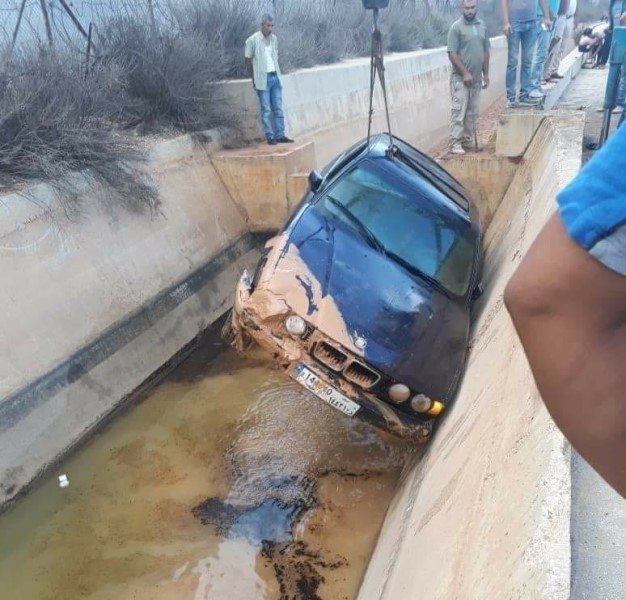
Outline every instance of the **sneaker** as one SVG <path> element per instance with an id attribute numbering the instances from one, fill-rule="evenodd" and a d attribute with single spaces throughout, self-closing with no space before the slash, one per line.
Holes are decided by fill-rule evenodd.
<path id="1" fill-rule="evenodd" d="M 611 113 L 615 115 L 623 113 L 625 109 L 621 106 L 616 106 Z"/>
<path id="2" fill-rule="evenodd" d="M 540 91 L 536 89 L 534 89 L 529 93 L 528 97 L 532 99 L 536 99 L 539 100 L 543 98 L 544 94 Z"/>
<path id="3" fill-rule="evenodd" d="M 555 74 L 550 75 L 550 80 L 558 80 L 563 79 L 563 76 L 557 73 L 553 73 Z"/>
<path id="4" fill-rule="evenodd" d="M 530 97 L 529 95 L 528 97 L 520 98 L 519 101 L 519 105 L 522 106 L 533 106 L 533 107 L 538 105 L 538 100 Z"/>
<path id="5" fill-rule="evenodd" d="M 458 155 L 462 155 L 465 154 L 465 151 L 461 145 L 457 143 L 453 145 L 450 149 L 450 153 Z"/>
<path id="6" fill-rule="evenodd" d="M 506 108 L 508 109 L 512 109 L 517 107 L 517 102 L 514 100 L 507 100 Z"/>
<path id="7" fill-rule="evenodd" d="M 281 144 L 290 143 L 294 143 L 294 140 L 289 138 L 285 136 L 282 136 L 276 140 L 278 144 L 279 143 L 283 143 Z"/>
<path id="8" fill-rule="evenodd" d="M 271 145 L 277 145 L 278 143 L 278 141 L 276 139 L 272 138 L 268 138 L 267 141 L 268 144 Z"/>

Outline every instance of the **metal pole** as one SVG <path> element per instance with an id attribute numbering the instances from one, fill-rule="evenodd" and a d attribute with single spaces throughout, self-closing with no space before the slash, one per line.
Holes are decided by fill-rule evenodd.
<path id="1" fill-rule="evenodd" d="M 10 48 L 9 52 L 9 56 L 12 54 L 17 38 L 18 33 L 20 28 L 23 14 L 26 2 L 26 0 L 22 0 L 22 2 L 19 10 L 17 22 L 14 31 Z"/>
<path id="2" fill-rule="evenodd" d="M 47 8 L 44 0 L 40 0 L 40 5 L 44 20 L 49 46 L 51 47 L 53 46 L 52 33 Z"/>
<path id="3" fill-rule="evenodd" d="M 598 147 L 601 147 L 607 140 L 610 130 L 612 110 L 615 108 L 623 65 L 626 61 L 626 27 L 616 27 L 613 31 L 612 47 L 611 48 L 609 62 L 609 70 L 603 107 L 604 109 L 603 122 Z"/>
<path id="4" fill-rule="evenodd" d="M 90 21 L 88 32 L 88 38 L 86 56 L 85 79 L 88 77 L 89 73 L 90 62 L 90 58 L 92 43 L 92 35 L 93 25 Z"/>
<path id="5" fill-rule="evenodd" d="M 88 40 L 88 34 L 82 26 L 77 18 L 71 9 L 68 5 L 65 0 L 58 0 L 67 13 L 72 21 L 75 25 L 81 34 Z"/>

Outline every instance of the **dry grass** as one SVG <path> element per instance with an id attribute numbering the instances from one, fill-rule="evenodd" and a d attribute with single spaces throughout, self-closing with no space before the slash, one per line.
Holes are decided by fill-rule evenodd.
<path id="1" fill-rule="evenodd" d="M 246 75 L 242 51 L 245 39 L 259 27 L 260 15 L 267 10 L 267 3 L 260 0 L 189 0 L 155 3 L 159 8 L 153 24 L 146 13 L 145 3 L 124 0 L 91 2 L 101 8 L 94 13 L 97 21 L 97 53 L 86 76 L 84 39 L 64 29 L 52 52 L 43 39 L 18 44 L 10 59 L 0 61 L 0 184 L 11 185 L 36 180 L 62 180 L 71 172 L 81 172 L 107 185 L 114 192 L 111 197 L 130 210 L 157 209 L 159 200 L 138 169 L 145 158 L 128 132 L 195 131 L 218 127 L 236 130 L 236 118 L 218 95 L 213 82 Z M 371 13 L 366 13 L 358 0 L 270 0 L 279 39 L 281 67 L 284 71 L 370 54 Z M 444 44 L 449 26 L 458 14 L 458 10 L 434 12 L 411 0 L 395 0 L 380 16 L 387 50 L 398 52 Z"/>

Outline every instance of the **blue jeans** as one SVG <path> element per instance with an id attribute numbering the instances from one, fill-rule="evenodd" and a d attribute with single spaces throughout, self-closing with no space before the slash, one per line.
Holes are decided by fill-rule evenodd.
<path id="1" fill-rule="evenodd" d="M 521 68 L 521 78 L 520 100 L 527 98 L 531 90 L 531 73 L 534 49 L 537 39 L 537 20 L 512 23 L 512 31 L 508 37 L 508 61 L 506 75 L 506 86 L 507 100 L 514 102 L 516 98 L 516 84 L 519 50 L 520 44 L 522 49 Z"/>
<path id="2" fill-rule="evenodd" d="M 265 135 L 268 140 L 281 138 L 285 136 L 284 115 L 282 105 L 282 88 L 280 80 L 276 74 L 267 74 L 267 90 L 256 90 L 260 102 L 261 120 Z M 275 127 L 273 127 L 271 118 L 273 113 Z"/>
<path id="3" fill-rule="evenodd" d="M 549 45 L 553 36 L 554 24 L 550 30 L 545 31 L 542 27 L 542 19 L 539 19 L 537 24 L 538 32 L 537 43 L 536 50 L 531 73 L 531 89 L 534 90 L 541 91 L 541 84 L 546 60 L 548 55 Z"/>

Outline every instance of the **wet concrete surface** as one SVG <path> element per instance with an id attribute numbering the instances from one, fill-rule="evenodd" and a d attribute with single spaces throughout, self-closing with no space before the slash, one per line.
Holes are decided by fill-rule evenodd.
<path id="1" fill-rule="evenodd" d="M 572 451 L 572 506 L 571 527 L 572 563 L 571 600 L 626 600 L 626 503 L 576 452 Z M 584 69 L 572 83 L 556 108 L 585 111 L 586 117 L 584 136 L 583 161 L 589 160 L 596 152 L 589 145 L 598 142 L 604 114 L 599 110 L 603 103 L 608 70 L 590 70 Z M 614 131 L 620 116 L 615 114 L 612 118 L 612 131 Z"/>
<path id="2" fill-rule="evenodd" d="M 75 598 L 132 600 L 256 600 L 337 600 L 355 597 L 401 470 L 411 449 L 390 437 L 383 438 L 369 425 L 345 416 L 308 395 L 258 355 L 242 359 L 211 338 L 145 398 L 110 423 L 0 519 L 0 597 L 4 600 L 70 600 Z M 71 485 L 64 489 L 58 487 L 57 476 L 66 472 Z"/>

